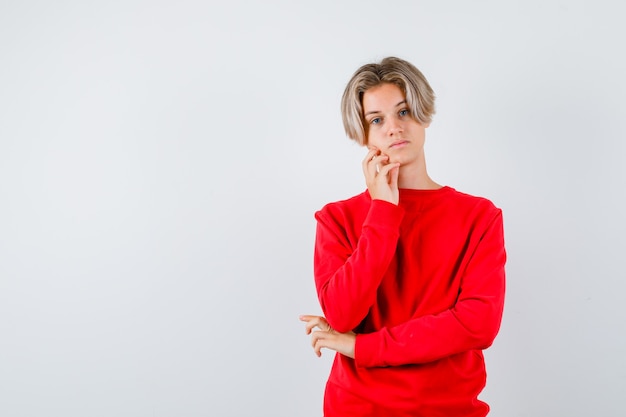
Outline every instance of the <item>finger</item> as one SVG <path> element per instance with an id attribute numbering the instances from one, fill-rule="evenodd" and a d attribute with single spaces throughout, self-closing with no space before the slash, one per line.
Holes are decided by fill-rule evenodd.
<path id="1" fill-rule="evenodd" d="M 367 164 L 366 173 L 366 178 L 371 180 L 375 179 L 380 172 L 382 168 L 388 164 L 389 157 L 383 154 L 379 154 L 374 156 L 372 160 Z"/>
<path id="2" fill-rule="evenodd" d="M 377 150 L 373 149 L 371 149 L 365 156 L 363 160 L 362 159 L 362 164 L 363 170 L 366 170 L 367 166 L 372 159 L 376 156 L 377 152 Z"/>
<path id="3" fill-rule="evenodd" d="M 318 319 L 325 320 L 325 317 L 316 315 L 300 315 L 299 318 L 299 320 L 304 322 L 308 322 L 312 320 L 316 320 Z"/>
<path id="4" fill-rule="evenodd" d="M 300 315 L 299 318 L 300 321 L 307 322 L 315 318 L 321 317 L 322 316 L 312 315 Z"/>
<path id="5" fill-rule="evenodd" d="M 320 317 L 314 317 L 306 323 L 305 328 L 306 333 L 307 335 L 311 333 L 312 329 L 316 328 L 314 327 L 319 327 L 320 323 L 321 322 Z"/>
<path id="6" fill-rule="evenodd" d="M 320 327 L 320 325 L 321 321 L 318 319 L 313 319 L 306 324 L 305 329 L 307 335 L 310 334 L 315 327 Z M 319 328 L 322 330 L 325 330 L 323 329 Z"/>
<path id="7" fill-rule="evenodd" d="M 378 154 L 378 149 L 374 148 L 372 148 L 366 155 L 362 162 L 362 166 L 363 172 L 366 177 L 367 178 L 370 174 L 370 164 L 372 161 Z"/>
<path id="8" fill-rule="evenodd" d="M 318 317 L 317 319 L 313 320 L 307 324 L 307 335 L 311 332 L 313 328 L 317 327 L 318 328 L 322 331 L 328 332 L 332 330 L 331 327 L 327 321 L 324 317 Z"/>
<path id="9" fill-rule="evenodd" d="M 322 353 L 321 352 L 321 348 L 329 348 L 330 344 L 329 343 L 329 338 L 333 336 L 330 333 L 321 331 L 314 332 L 311 340 L 311 344 L 317 356 L 320 357 Z"/>
<path id="10" fill-rule="evenodd" d="M 300 320 L 306 322 L 305 328 L 306 334 L 310 334 L 313 328 L 317 327 L 322 330 L 326 331 L 330 330 L 330 325 L 324 317 L 320 316 L 304 315 L 306 316 L 300 316 Z"/>
<path id="11" fill-rule="evenodd" d="M 305 326 L 305 331 L 307 335 L 310 334 L 311 330 L 316 324 L 319 320 L 320 316 L 308 315 L 302 315 L 298 318 L 302 321 L 306 323 Z"/>
<path id="12" fill-rule="evenodd" d="M 322 354 L 321 349 L 326 346 L 323 345 L 322 339 L 320 339 L 314 346 L 314 350 L 316 355 L 320 358 Z"/>
<path id="13" fill-rule="evenodd" d="M 331 332 L 325 332 L 317 331 L 312 338 L 312 345 L 315 352 L 318 357 L 321 356 L 321 351 L 323 348 L 332 350 L 339 353 L 353 357 L 354 355 L 349 346 L 345 345 L 351 341 L 346 340 L 346 334 L 338 334 Z M 353 336 L 347 336 L 348 340 Z"/>
<path id="14" fill-rule="evenodd" d="M 321 340 L 325 337 L 325 333 L 327 332 L 321 331 L 316 331 L 312 333 L 310 342 L 312 347 L 315 349 L 320 340 Z"/>
<path id="15" fill-rule="evenodd" d="M 396 162 L 397 163 L 391 163 L 384 165 L 380 168 L 379 177 L 379 178 L 383 178 L 388 182 L 392 179 L 389 175 L 391 171 L 395 168 L 399 167 L 400 164 Z"/>
<path id="16" fill-rule="evenodd" d="M 379 150 L 377 148 L 373 147 L 372 148 L 371 147 L 363 160 L 363 166 L 365 167 L 379 152 Z"/>

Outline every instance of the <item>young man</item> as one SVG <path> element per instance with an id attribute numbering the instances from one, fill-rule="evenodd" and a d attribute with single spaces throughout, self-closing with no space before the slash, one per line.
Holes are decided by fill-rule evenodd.
<path id="1" fill-rule="evenodd" d="M 324 416 L 486 416 L 490 408 L 477 397 L 485 386 L 486 374 L 482 350 L 491 345 L 499 329 L 503 310 L 505 283 L 505 253 L 501 211 L 486 199 L 465 194 L 432 181 L 427 172 L 424 151 L 425 132 L 434 113 L 434 93 L 421 72 L 410 63 L 390 56 L 378 63 L 364 65 L 356 71 L 345 89 L 342 100 L 343 121 L 347 136 L 370 149 L 362 163 L 367 190 L 349 199 L 328 204 L 316 213 L 317 225 L 314 260 L 315 283 L 324 316 L 301 315 L 317 356 L 325 348 L 337 351 L 325 391 Z"/>

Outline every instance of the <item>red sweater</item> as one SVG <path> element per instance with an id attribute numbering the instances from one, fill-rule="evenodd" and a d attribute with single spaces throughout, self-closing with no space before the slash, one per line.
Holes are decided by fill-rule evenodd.
<path id="1" fill-rule="evenodd" d="M 486 375 L 482 350 L 491 345 L 499 329 L 503 308 L 505 284 L 505 254 L 501 211 L 488 200 L 461 193 L 447 186 L 437 190 L 400 190 L 400 205 L 371 199 L 367 191 L 350 199 L 329 204 L 316 213 L 317 225 L 314 261 L 315 282 L 322 310 L 330 325 L 339 332 L 356 332 L 355 360 L 337 353 L 327 384 L 324 403 L 325 416 L 486 416 L 490 407 L 476 398 L 485 385 Z"/>

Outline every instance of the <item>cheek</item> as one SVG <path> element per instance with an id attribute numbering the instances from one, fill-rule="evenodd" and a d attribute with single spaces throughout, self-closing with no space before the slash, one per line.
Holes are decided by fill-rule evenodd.
<path id="1" fill-rule="evenodd" d="M 381 142 L 379 136 L 375 133 L 377 132 L 371 132 L 367 135 L 366 136 L 366 140 L 368 144 L 368 145 L 378 147 Z"/>

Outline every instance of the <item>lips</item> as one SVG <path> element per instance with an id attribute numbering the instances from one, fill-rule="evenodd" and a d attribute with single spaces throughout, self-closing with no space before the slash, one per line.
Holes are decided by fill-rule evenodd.
<path id="1" fill-rule="evenodd" d="M 389 149 L 398 148 L 396 147 L 401 147 L 409 143 L 407 140 L 400 140 L 393 142 L 389 147 Z"/>

